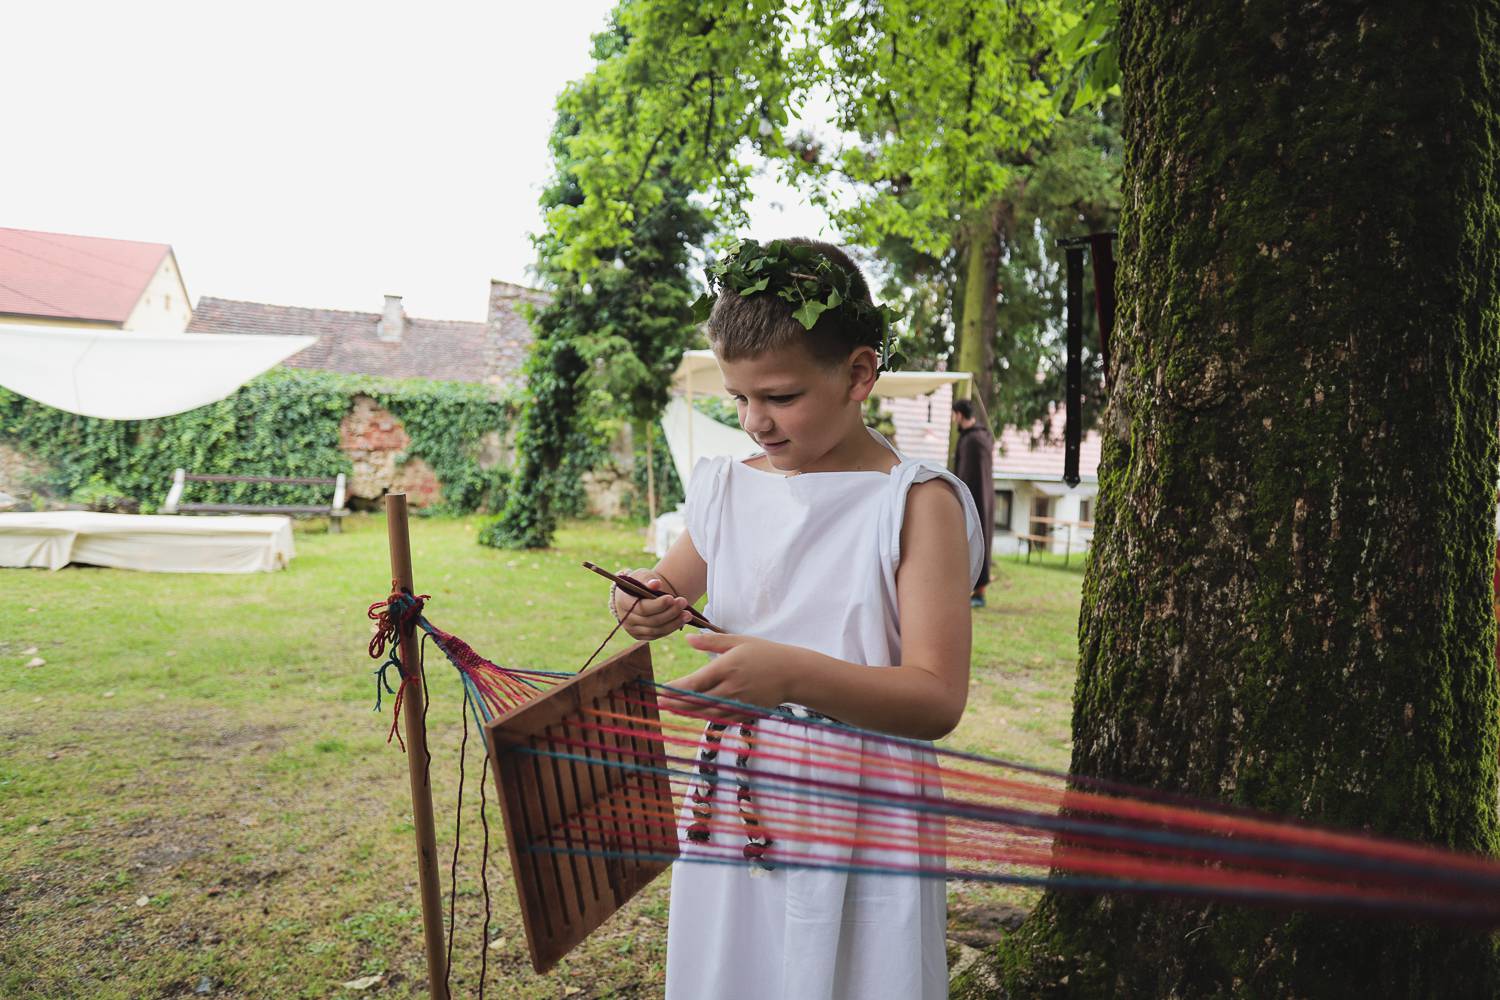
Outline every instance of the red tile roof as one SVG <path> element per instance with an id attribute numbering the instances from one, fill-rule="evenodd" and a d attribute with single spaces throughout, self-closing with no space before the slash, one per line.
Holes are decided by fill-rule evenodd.
<path id="1" fill-rule="evenodd" d="M 171 247 L 161 244 L 0 228 L 0 313 L 31 316 L 90 320 L 124 324 Z"/>
<path id="2" fill-rule="evenodd" d="M 946 386 L 926 397 L 884 399 L 882 408 L 891 414 L 896 431 L 894 442 L 899 450 L 910 457 L 947 463 L 951 405 L 951 389 Z M 1061 481 L 1064 469 L 1063 415 L 1060 409 L 1053 415 L 1052 440 L 1031 444 L 1033 434 L 1041 438 L 1041 422 L 1030 432 L 1011 427 L 1004 430 L 996 444 L 993 472 L 995 478 Z M 1100 437 L 1091 430 L 1081 441 L 1079 471 L 1084 480 L 1096 480 L 1100 453 Z"/>
<path id="3" fill-rule="evenodd" d="M 995 478 L 1063 480 L 1065 453 L 1063 438 L 1065 419 L 1060 406 L 1051 417 L 1050 440 L 1040 440 L 1033 447 L 1032 436 L 1041 437 L 1043 426 L 1040 420 L 1030 432 L 1014 427 L 1006 427 L 997 443 L 994 471 Z M 1079 473 L 1084 480 L 1097 480 L 1101 440 L 1097 431 L 1090 431 L 1080 440 Z"/>
<path id="4" fill-rule="evenodd" d="M 474 382 L 486 382 L 486 323 L 407 317 L 402 338 L 395 342 L 379 340 L 376 330 L 382 314 L 278 305 L 202 297 L 187 330 L 191 333 L 239 333 L 319 336 L 319 342 L 283 362 L 288 366 L 352 373 Z M 499 383 L 508 384 L 515 372 L 499 372 Z"/>
<path id="5" fill-rule="evenodd" d="M 948 447 L 951 405 L 951 387 L 945 385 L 927 396 L 889 398 L 882 400 L 882 409 L 890 413 L 895 429 L 893 444 L 907 457 L 934 461 L 946 465 L 949 460 Z"/>

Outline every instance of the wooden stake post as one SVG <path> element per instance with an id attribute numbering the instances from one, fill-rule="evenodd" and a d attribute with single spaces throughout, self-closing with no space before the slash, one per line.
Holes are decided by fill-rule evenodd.
<path id="1" fill-rule="evenodd" d="M 403 696 L 403 712 L 419 872 L 420 893 L 430 997 L 434 1000 L 448 1000 L 441 898 L 428 761 L 429 757 L 424 726 L 424 687 L 414 626 L 401 628 L 398 636 L 400 660 L 404 677 L 413 677 Z M 392 581 L 401 591 L 414 594 L 408 526 L 406 494 L 392 493 L 385 496 Z"/>

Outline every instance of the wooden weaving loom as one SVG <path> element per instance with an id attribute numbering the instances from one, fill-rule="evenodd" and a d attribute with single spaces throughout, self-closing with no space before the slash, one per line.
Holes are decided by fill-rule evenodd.
<path id="1" fill-rule="evenodd" d="M 533 969 L 543 974 L 672 863 L 677 854 L 674 822 L 647 816 L 675 816 L 648 644 L 638 643 L 621 654 L 545 690 L 487 723 L 484 728 Z M 410 778 L 429 991 L 433 1000 L 448 1000 L 448 974 L 425 724 L 425 680 L 415 624 L 399 624 L 394 642 L 403 680 L 400 707 Z M 405 494 L 387 494 L 386 507 L 393 590 L 415 595 Z M 621 724 L 583 736 L 579 728 L 586 712 L 608 712 Z M 585 753 L 560 754 L 564 741 L 589 744 Z"/>
<path id="2" fill-rule="evenodd" d="M 538 696 L 485 726 L 532 965 L 542 974 L 669 866 L 678 852 L 663 850 L 662 841 L 675 841 L 675 829 L 669 821 L 643 819 L 640 805 L 647 802 L 646 816 L 674 814 L 648 645 L 644 642 Z M 629 716 L 628 732 L 582 733 L 578 728 L 588 710 Z M 568 756 L 568 747 L 586 739 L 594 745 L 586 755 Z M 659 768 L 640 768 L 641 755 L 660 762 Z"/>
<path id="3" fill-rule="evenodd" d="M 391 642 L 398 651 L 375 672 L 380 684 L 393 664 L 402 677 L 395 694 L 406 733 L 430 995 L 448 1000 L 448 977 L 429 780 L 420 631 L 457 667 L 465 693 L 465 737 L 470 710 L 481 723 L 498 793 L 532 966 L 545 973 L 675 860 L 966 880 L 1092 893 L 1117 892 L 1444 922 L 1500 929 L 1500 863 L 1488 856 L 1284 819 L 1251 810 L 895 737 L 785 711 L 723 700 L 737 720 L 733 764 L 718 758 L 728 725 L 705 694 L 703 710 L 679 707 L 662 720 L 648 647 L 642 642 L 593 669 L 575 673 L 502 667 L 427 620 L 412 582 L 404 495 L 387 498 L 394 589 L 367 612 L 378 623 L 369 654 L 378 659 Z M 715 820 L 712 803 L 719 782 L 733 782 L 734 812 Z M 692 806 L 682 845 L 674 786 Z M 778 765 L 815 761 L 815 776 Z M 622 579 L 620 589 L 644 600 L 644 587 Z M 757 718 L 776 720 L 770 731 L 751 732 Z M 460 808 L 464 757 L 459 744 Z"/>

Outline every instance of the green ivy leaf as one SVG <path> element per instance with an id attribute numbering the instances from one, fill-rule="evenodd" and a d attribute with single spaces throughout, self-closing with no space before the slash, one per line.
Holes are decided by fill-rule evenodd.
<path id="1" fill-rule="evenodd" d="M 830 307 L 825 303 L 809 299 L 793 312 L 793 317 L 807 330 L 812 330 L 821 314 Z"/>
<path id="2" fill-rule="evenodd" d="M 706 322 L 711 314 L 715 297 L 706 293 L 701 295 L 692 303 L 691 312 L 693 321 L 700 324 Z"/>

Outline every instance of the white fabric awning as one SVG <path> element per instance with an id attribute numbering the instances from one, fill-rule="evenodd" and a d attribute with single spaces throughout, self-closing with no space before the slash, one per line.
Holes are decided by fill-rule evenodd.
<path id="1" fill-rule="evenodd" d="M 970 381 L 973 374 L 966 372 L 887 371 L 879 374 L 873 394 L 878 397 L 902 398 L 924 396 L 936 391 L 944 385 Z"/>
<path id="2" fill-rule="evenodd" d="M 685 352 L 673 378 L 673 387 L 679 391 L 699 395 L 727 396 L 720 367 L 711 350 L 692 350 Z M 914 397 L 928 394 L 947 384 L 971 380 L 972 376 L 966 372 L 935 372 L 902 371 L 881 373 L 873 394 L 879 397 Z"/>
<path id="3" fill-rule="evenodd" d="M 127 332 L 120 330 L 86 330 L 44 326 L 0 326 L 0 386 L 56 408 L 91 417 L 130 420 L 169 416 L 223 399 L 251 379 L 316 342 L 317 337 Z"/>
<path id="4" fill-rule="evenodd" d="M 739 460 L 755 454 L 761 449 L 741 428 L 728 426 L 688 406 L 682 398 L 671 398 L 664 412 L 661 423 L 680 482 L 686 486 L 692 469 L 698 458 L 727 455 Z"/>
<path id="5" fill-rule="evenodd" d="M 674 397 L 663 414 L 662 423 L 680 480 L 685 485 L 698 458 L 728 454 L 737 459 L 748 457 L 761 449 L 741 429 L 728 427 L 690 408 L 690 403 Z M 673 388 L 691 398 L 698 395 L 727 397 L 721 370 L 714 354 L 709 350 L 686 351 L 673 377 Z M 886 397 L 914 397 L 928 394 L 947 384 L 971 380 L 968 372 L 934 372 L 902 371 L 881 373 L 873 394 Z"/>

